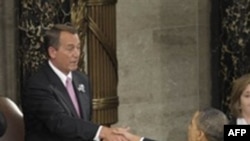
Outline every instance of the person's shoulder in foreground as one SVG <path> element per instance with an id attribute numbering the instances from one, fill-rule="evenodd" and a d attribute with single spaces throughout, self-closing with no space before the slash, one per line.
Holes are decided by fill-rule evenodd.
<path id="1" fill-rule="evenodd" d="M 153 140 L 148 138 L 145 138 L 141 141 L 155 141 L 157 140 Z"/>
<path id="2" fill-rule="evenodd" d="M 7 122 L 5 117 L 3 113 L 1 111 L 0 114 L 0 137 L 2 137 L 6 131 L 7 127 Z"/>

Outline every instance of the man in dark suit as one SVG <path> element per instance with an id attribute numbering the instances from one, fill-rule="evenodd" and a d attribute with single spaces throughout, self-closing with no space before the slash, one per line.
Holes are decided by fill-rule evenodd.
<path id="1" fill-rule="evenodd" d="M 45 38 L 45 42 L 47 53 L 49 60 L 45 64 L 41 66 L 39 70 L 29 78 L 21 95 L 25 126 L 25 141 L 93 141 L 97 141 L 101 140 L 106 141 L 128 141 L 124 137 L 113 133 L 113 129 L 105 126 L 97 125 L 91 122 L 91 96 L 88 79 L 86 75 L 77 71 L 78 64 L 80 53 L 80 40 L 76 30 L 73 27 L 60 24 L 54 26 L 46 32 Z"/>

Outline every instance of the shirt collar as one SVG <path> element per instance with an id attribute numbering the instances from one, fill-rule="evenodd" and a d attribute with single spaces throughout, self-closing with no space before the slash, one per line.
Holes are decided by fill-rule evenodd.
<path id="1" fill-rule="evenodd" d="M 55 66 L 53 64 L 49 59 L 48 63 L 49 65 L 52 69 L 57 75 L 65 86 L 66 84 L 66 80 L 68 77 L 72 79 L 72 72 L 69 72 L 68 75 L 66 75 Z"/>
<path id="2" fill-rule="evenodd" d="M 237 118 L 237 125 L 248 125 L 248 124 L 244 118 Z"/>

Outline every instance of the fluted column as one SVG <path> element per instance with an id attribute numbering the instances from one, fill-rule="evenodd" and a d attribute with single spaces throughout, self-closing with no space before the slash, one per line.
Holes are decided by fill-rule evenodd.
<path id="1" fill-rule="evenodd" d="M 93 121 L 97 123 L 109 125 L 117 122 L 118 118 L 118 114 L 117 110 L 118 104 L 117 88 L 118 80 L 117 69 L 116 46 L 116 4 L 117 0 L 87 0 L 87 19 L 88 23 L 87 38 L 88 64 L 88 73 L 91 80 L 91 84 L 93 92 Z"/>

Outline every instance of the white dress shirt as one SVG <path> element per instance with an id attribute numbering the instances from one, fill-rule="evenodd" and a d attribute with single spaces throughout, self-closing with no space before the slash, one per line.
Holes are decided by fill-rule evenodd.
<path id="1" fill-rule="evenodd" d="M 239 125 L 249 125 L 244 118 L 237 118 L 236 124 Z"/>

